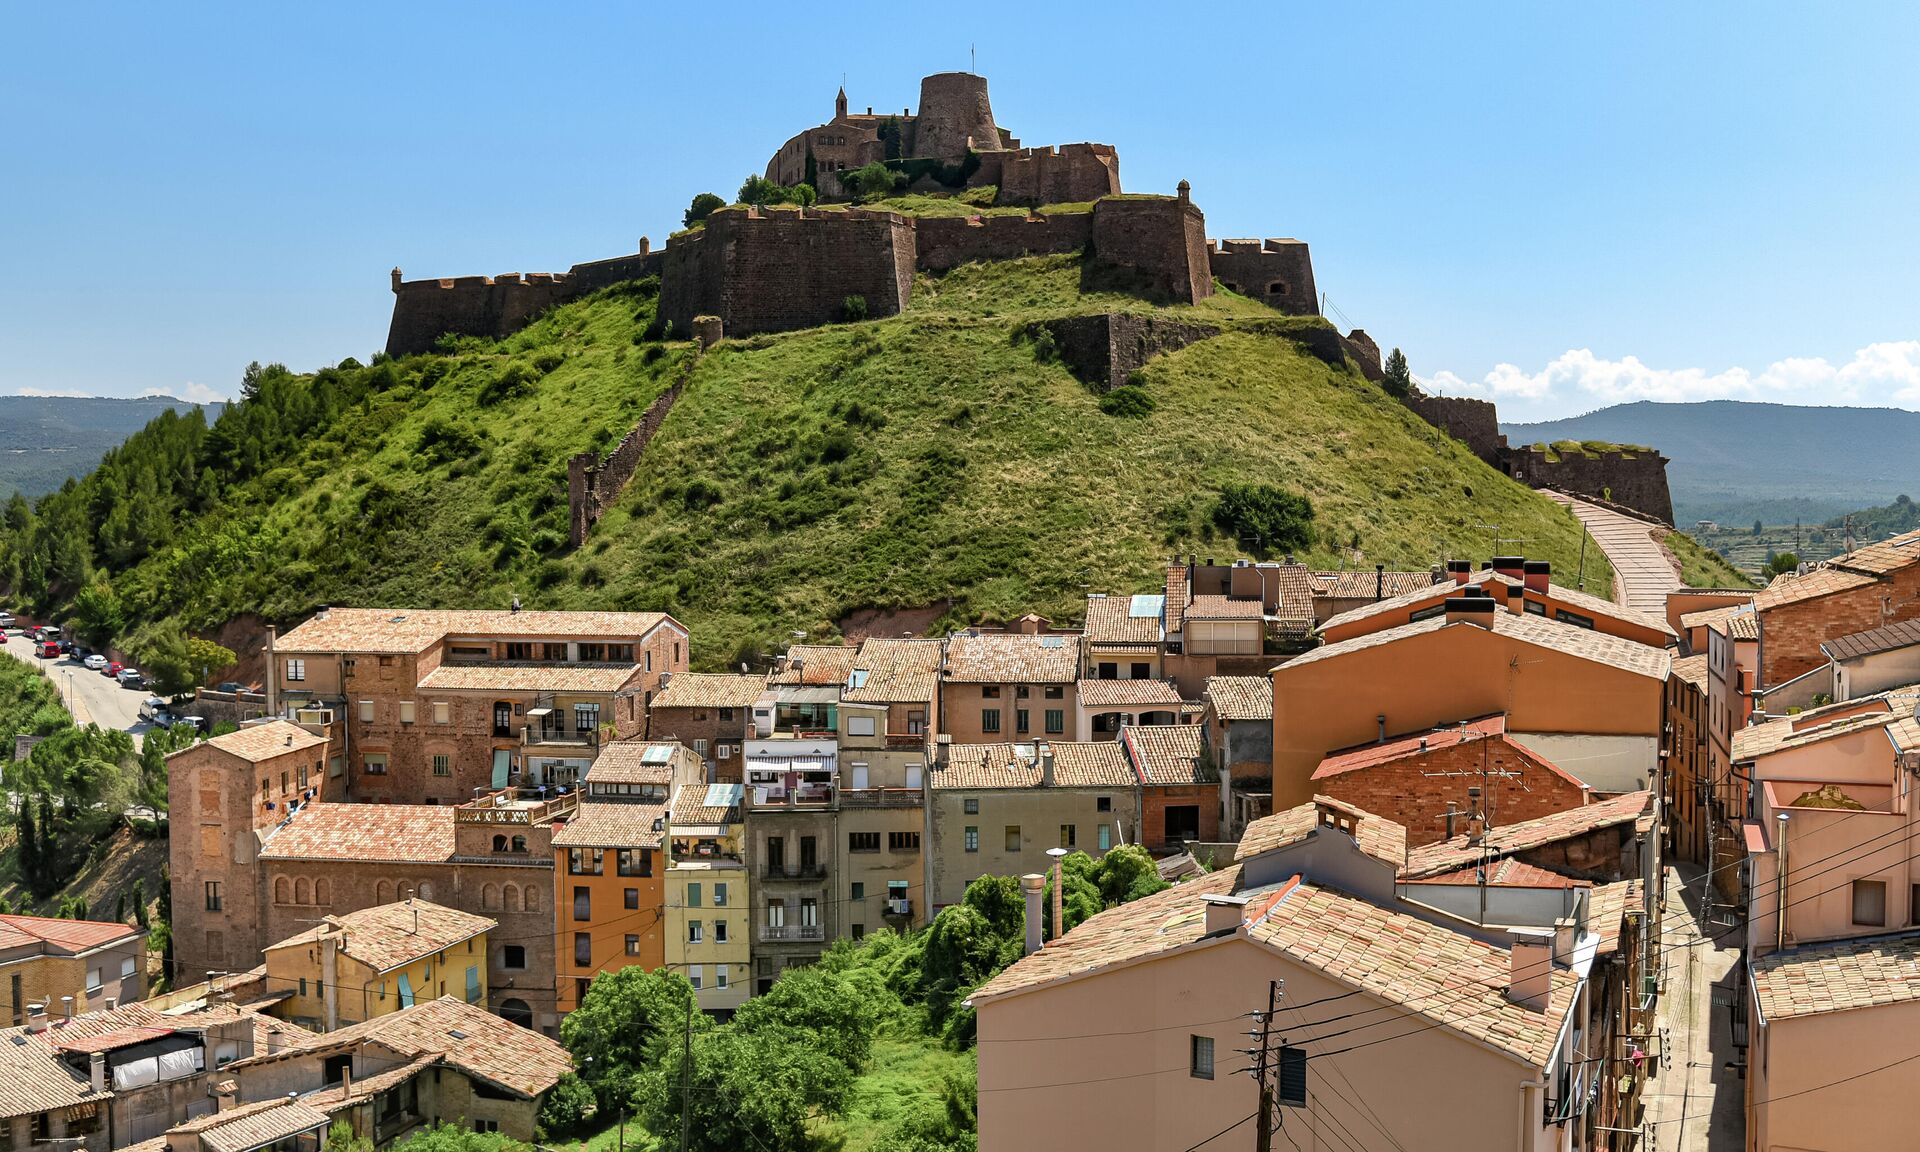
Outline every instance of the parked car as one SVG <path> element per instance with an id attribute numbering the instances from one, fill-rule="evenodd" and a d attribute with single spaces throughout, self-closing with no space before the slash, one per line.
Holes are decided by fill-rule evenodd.
<path id="1" fill-rule="evenodd" d="M 204 717 L 196 715 L 188 715 L 175 718 L 174 724 L 191 724 L 203 735 L 210 733 L 212 724 Z"/>
<path id="2" fill-rule="evenodd" d="M 117 678 L 125 666 L 117 661 L 109 661 L 102 670 L 105 676 Z"/>
<path id="3" fill-rule="evenodd" d="M 14 615 L 10 611 L 0 610 L 0 628 L 11 627 L 15 625 L 16 619 Z"/>
<path id="4" fill-rule="evenodd" d="M 100 671 L 106 668 L 109 662 L 104 655 L 96 653 L 85 657 L 83 666 L 90 670 Z"/>
<path id="5" fill-rule="evenodd" d="M 136 669 L 124 668 L 115 677 L 122 687 L 142 688 L 146 686 L 146 680 Z"/>
<path id="6" fill-rule="evenodd" d="M 155 725 L 167 726 L 173 723 L 167 701 L 156 696 L 149 696 L 140 706 L 139 717 Z"/>
<path id="7" fill-rule="evenodd" d="M 60 650 L 63 654 L 74 655 L 74 645 L 72 641 L 67 639 L 61 639 L 57 641 Z"/>
<path id="8" fill-rule="evenodd" d="M 246 686 L 239 682 L 233 681 L 227 681 L 219 684 L 216 690 L 225 693 L 238 693 L 246 691 Z"/>
<path id="9" fill-rule="evenodd" d="M 36 654 L 43 659 L 56 659 L 60 654 L 57 643 L 52 641 L 42 641 L 37 644 Z"/>

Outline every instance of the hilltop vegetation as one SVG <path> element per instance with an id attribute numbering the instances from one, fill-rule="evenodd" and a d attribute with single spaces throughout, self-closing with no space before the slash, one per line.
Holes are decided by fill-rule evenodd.
<path id="1" fill-rule="evenodd" d="M 791 629 L 826 637 L 854 610 L 933 609 L 943 625 L 1040 613 L 1073 620 L 1086 590 L 1152 587 L 1168 554 L 1230 556 L 1250 550 L 1215 523 L 1222 490 L 1260 484 L 1305 497 L 1312 510 L 1298 558 L 1321 567 L 1427 567 L 1447 555 L 1484 556 L 1513 536 L 1571 580 L 1582 534 L 1569 513 L 1483 465 L 1360 376 L 1307 355 L 1285 333 L 1321 320 L 1284 317 L 1227 292 L 1193 306 L 1157 308 L 1066 255 L 975 266 L 917 281 L 912 309 L 891 319 L 726 342 L 700 357 L 688 343 L 649 341 L 657 285 L 643 280 L 564 305 L 507 340 L 446 340 L 444 353 L 294 374 L 276 366 L 250 368 L 240 401 L 209 425 L 202 413 L 165 414 L 106 457 L 97 471 L 33 505 L 13 500 L 0 530 L 0 579 L 31 609 L 70 612 L 98 634 L 170 638 L 173 628 L 206 633 L 243 614 L 289 622 L 320 604 L 504 605 L 515 594 L 532 607 L 668 609 L 693 626 L 696 663 L 716 668 L 785 644 Z M 1133 383 L 1135 403 L 1106 403 L 1058 363 L 1035 320 L 1122 308 L 1248 326 L 1152 361 Z M 577 551 L 566 547 L 566 457 L 614 445 L 655 397 L 683 376 L 687 387 L 625 492 Z M 1590 548 L 1586 577 L 1604 588 L 1611 576 Z"/>

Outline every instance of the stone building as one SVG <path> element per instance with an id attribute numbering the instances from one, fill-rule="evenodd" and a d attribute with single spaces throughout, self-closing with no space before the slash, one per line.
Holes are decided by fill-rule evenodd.
<path id="1" fill-rule="evenodd" d="M 479 1006 L 487 1003 L 486 974 L 496 920 L 413 898 L 321 918 L 319 925 L 265 948 L 265 990 L 277 997 L 266 1010 L 311 1031 L 331 1031 L 449 994 Z"/>
<path id="2" fill-rule="evenodd" d="M 764 675 L 686 673 L 672 676 L 656 695 L 648 708 L 647 737 L 652 740 L 676 741 L 690 748 L 703 762 L 710 782 L 740 782 L 742 747 L 750 726 L 753 706 L 767 686 Z"/>
<path id="3" fill-rule="evenodd" d="M 1255 676 L 1218 676 L 1208 678 L 1202 698 L 1204 703 L 1203 728 L 1207 735 L 1209 757 L 1220 775 L 1220 828 L 1226 840 L 1236 841 L 1249 823 L 1271 813 L 1272 773 L 1272 686 L 1269 678 Z"/>
<path id="4" fill-rule="evenodd" d="M 69 1006 L 76 1012 L 94 1011 L 111 1004 L 136 1002 L 145 996 L 147 931 L 125 923 L 0 914 L 0 987 L 5 989 L 9 1023 L 24 1025 L 33 1004 L 50 1014 L 63 1015 Z"/>
<path id="5" fill-rule="evenodd" d="M 269 709 L 320 727 L 331 739 L 326 799 L 455 805 L 486 789 L 571 783 L 584 773 L 603 741 L 639 735 L 645 727 L 646 706 L 666 675 L 685 672 L 689 658 L 687 629 L 664 613 L 428 610 L 329 608 L 271 642 Z"/>
<path id="6" fill-rule="evenodd" d="M 1205 730 L 1198 724 L 1128 726 L 1118 735 L 1140 791 L 1139 842 L 1156 854 L 1175 852 L 1194 842 L 1216 842 L 1220 839 L 1219 776 L 1208 755 Z"/>
<path id="7" fill-rule="evenodd" d="M 1062 738 L 1070 733 L 1068 725 L 1076 710 L 1081 634 L 961 633 L 947 638 L 940 687 L 939 732 L 959 744 Z"/>

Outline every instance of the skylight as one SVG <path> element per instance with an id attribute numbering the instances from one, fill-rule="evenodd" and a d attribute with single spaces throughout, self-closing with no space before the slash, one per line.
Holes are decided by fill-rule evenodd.
<path id="1" fill-rule="evenodd" d="M 659 744 L 650 746 L 643 752 L 642 762 L 648 764 L 662 764 L 669 763 L 673 757 L 674 749 L 672 745 Z"/>

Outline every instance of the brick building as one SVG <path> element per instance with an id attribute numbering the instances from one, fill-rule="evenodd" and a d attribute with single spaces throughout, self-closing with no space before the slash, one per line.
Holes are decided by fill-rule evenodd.
<path id="1" fill-rule="evenodd" d="M 1077 704 L 1080 633 L 959 633 L 948 637 L 940 687 L 939 732 L 962 744 L 1066 736 Z"/>
<path id="2" fill-rule="evenodd" d="M 566 784 L 579 778 L 604 740 L 641 734 L 648 704 L 666 675 L 685 673 L 689 657 L 687 631 L 663 613 L 426 610 L 333 608 L 323 610 L 271 643 L 269 711 L 324 726 L 332 741 L 327 775 L 341 787 L 327 798 L 437 804 L 458 804 L 480 791 L 513 785 Z"/>
<path id="3" fill-rule="evenodd" d="M 1205 730 L 1198 724 L 1169 726 L 1135 726 L 1122 729 L 1119 738 L 1140 790 L 1140 842 L 1155 854 L 1177 851 L 1193 841 L 1211 842 L 1220 840 L 1221 812 L 1219 778 L 1206 749 Z"/>
<path id="4" fill-rule="evenodd" d="M 1415 847 L 1444 840 L 1468 829 L 1478 815 L 1490 827 L 1517 823 L 1590 803 L 1593 791 L 1583 782 L 1507 736 L 1505 715 L 1497 715 L 1438 727 L 1338 751 L 1326 756 L 1312 775 L 1314 791 L 1391 819 L 1406 828 L 1409 845 Z"/>
<path id="5" fill-rule="evenodd" d="M 1904 533 L 1831 559 L 1801 575 L 1783 575 L 1755 596 L 1753 606 L 1758 619 L 1758 661 L 1755 691 L 1770 692 L 1828 663 L 1819 646 L 1827 640 L 1864 632 L 1897 622 L 1920 618 L 1920 532 Z"/>
<path id="6" fill-rule="evenodd" d="M 1400 877 L 1405 880 L 1427 880 L 1510 859 L 1560 876 L 1602 883 L 1647 879 L 1658 874 L 1657 799 L 1651 792 L 1634 792 L 1530 820 L 1491 828 L 1484 833 L 1468 832 L 1409 851 Z"/>
<path id="7" fill-rule="evenodd" d="M 654 697 L 648 709 L 647 737 L 653 740 L 676 741 L 692 749 L 703 761 L 710 781 L 739 783 L 741 770 L 741 748 L 750 727 L 753 704 L 766 688 L 766 677 L 756 675 L 683 673 L 672 676 Z"/>
<path id="8" fill-rule="evenodd" d="M 1668 847 L 1675 858 L 1703 864 L 1709 864 L 1709 801 L 1713 780 L 1711 748 L 1709 741 L 1709 653 L 1704 652 L 1674 659 L 1667 687 L 1667 757 L 1662 775 L 1664 826 Z"/>
<path id="9" fill-rule="evenodd" d="M 1320 631 L 1328 642 L 1337 642 L 1440 615 L 1444 601 L 1468 588 L 1488 595 L 1504 610 L 1555 620 L 1656 648 L 1676 642 L 1676 632 L 1662 616 L 1641 612 L 1586 593 L 1552 584 L 1549 563 L 1510 556 L 1496 557 L 1478 572 L 1471 571 L 1468 561 L 1451 561 L 1447 566 L 1449 579 L 1437 583 L 1429 582 L 1406 593 L 1359 606 L 1325 620 Z"/>

